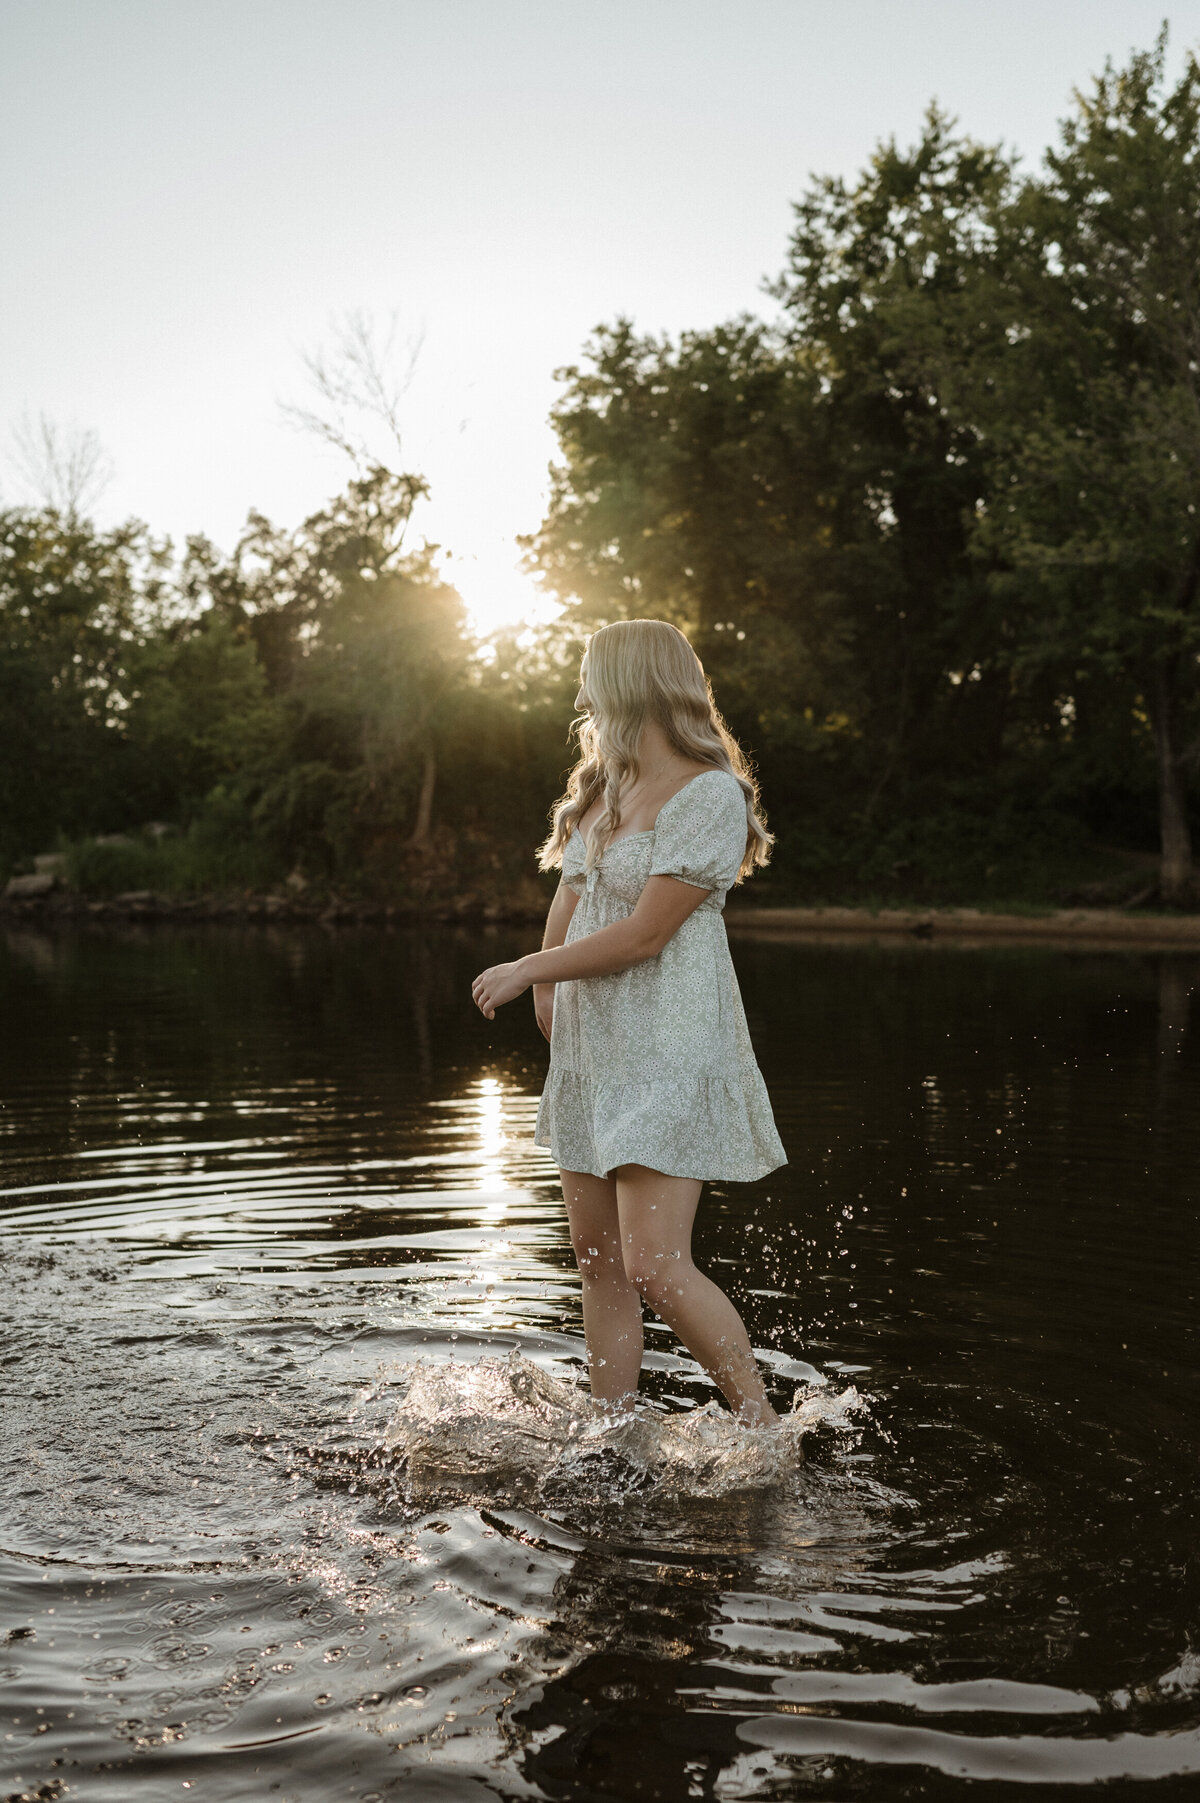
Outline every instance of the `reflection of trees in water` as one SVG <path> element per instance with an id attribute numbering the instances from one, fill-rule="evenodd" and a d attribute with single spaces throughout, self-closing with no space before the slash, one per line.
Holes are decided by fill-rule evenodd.
<path id="1" fill-rule="evenodd" d="M 846 950 L 735 941 L 733 950 L 790 1166 L 747 1193 L 715 1187 L 701 1204 L 697 1256 L 742 1307 L 754 1344 L 823 1366 L 830 1358 L 870 1367 L 865 1386 L 895 1381 L 917 1393 L 937 1374 L 956 1370 L 1032 1404 L 1073 1408 L 1081 1369 L 1102 1419 L 1123 1382 L 1131 1324 L 1160 1372 L 1188 1365 L 1190 1321 L 1176 1276 L 1192 1260 L 1190 1212 L 1181 1203 L 1195 1192 L 1197 1042 L 1186 1036 L 1190 990 L 1200 986 L 1200 960 L 1193 955 L 1006 947 L 982 951 L 892 946 Z"/>
<path id="2" fill-rule="evenodd" d="M 1182 1052 L 1188 1030 L 1190 1000 L 1193 990 L 1200 986 L 1200 960 L 1165 953 L 1159 960 L 1158 973 L 1159 1014 L 1157 1048 L 1160 1058 L 1172 1057 Z"/>
<path id="3" fill-rule="evenodd" d="M 1192 993 L 1200 987 L 1200 959 L 1165 952 L 1158 960 L 1158 1003 L 1155 1131 L 1153 1137 L 1156 1157 L 1172 1146 L 1174 1139 L 1173 1130 L 1180 1102 L 1179 1090 L 1185 1067 L 1184 1055 L 1188 1037 Z"/>
<path id="4" fill-rule="evenodd" d="M 411 1004 L 417 1068 L 424 1089 L 432 1089 L 434 1080 L 433 1045 L 430 1027 L 430 1006 L 428 966 L 424 964 L 415 971 L 411 991 Z"/>
<path id="5" fill-rule="evenodd" d="M 1005 1297 L 1005 1328 L 1045 1311 L 1065 1338 L 1082 1291 L 1062 1292 L 1061 1271 L 1076 1254 L 1078 1233 L 1104 1234 L 1129 1273 L 1153 1283 L 1139 1212 L 1148 1196 L 1176 1197 L 1190 1180 L 1188 1118 L 1179 1086 L 1194 1080 L 1196 1045 L 1186 1040 L 1190 990 L 1198 985 L 1200 959 L 1178 954 L 802 946 L 734 940 L 734 954 L 756 1044 L 791 1164 L 754 1187 L 710 1185 L 700 1206 L 697 1261 L 732 1291 L 756 1343 L 787 1357 L 910 1360 L 913 1343 L 956 1336 Z M 195 1140 L 286 1134 L 299 1156 L 407 1157 L 445 1144 L 432 1129 L 473 1119 L 429 1106 L 474 1097 L 484 1079 L 535 1097 L 547 1056 L 526 998 L 484 1023 L 469 998 L 475 971 L 533 944 L 534 933 L 410 929 L 131 925 L 40 933 L 22 924 L 0 938 L 0 1005 L 23 1032 L 0 1037 L 0 1086 L 36 1102 L 38 1156 L 66 1156 L 138 1113 L 140 1131 Z M 532 1137 L 524 1125 L 497 1156 L 509 1181 Z M 190 1118 L 186 1135 L 168 1123 L 171 1112 Z"/>
<path id="6" fill-rule="evenodd" d="M 276 1094 L 282 1109 L 303 1101 L 302 1088 L 384 1131 L 432 1095 L 459 1093 L 481 1074 L 530 1059 L 542 1042 L 530 1015 L 509 1023 L 499 1046 L 471 1003 L 470 981 L 486 960 L 519 955 L 533 936 L 501 934 L 484 952 L 477 933 L 453 929 L 429 932 L 341 929 L 334 935 L 314 928 L 106 925 L 102 928 L 43 932 L 21 926 L 0 935 L 0 994 L 7 1015 L 27 1021 L 28 1032 L 0 1043 L 0 1079 L 25 1080 L 35 1068 L 50 1112 L 69 1147 L 78 1121 L 73 1097 L 144 1089 L 213 1110 L 236 1103 L 251 1089 Z"/>
<path id="7" fill-rule="evenodd" d="M 710 1798 L 719 1775 L 746 1751 L 736 1737 L 737 1714 L 696 1708 L 697 1697 L 711 1698 L 714 1661 L 728 1661 L 736 1644 L 739 1597 L 751 1617 L 757 1602 L 778 1621 L 802 1621 L 813 1593 L 843 1590 L 849 1577 L 863 1573 L 880 1546 L 880 1512 L 848 1487 L 814 1473 L 801 1473 L 792 1494 L 766 1492 L 685 1503 L 667 1517 L 660 1506 L 631 1504 L 612 1512 L 604 1537 L 591 1537 L 554 1588 L 554 1618 L 546 1632 L 547 1651 L 575 1649 L 575 1656 L 543 1682 L 536 1694 L 504 1716 L 501 1725 L 524 1777 L 549 1799 Z M 762 1666 L 763 1689 L 768 1694 L 771 1666 Z"/>

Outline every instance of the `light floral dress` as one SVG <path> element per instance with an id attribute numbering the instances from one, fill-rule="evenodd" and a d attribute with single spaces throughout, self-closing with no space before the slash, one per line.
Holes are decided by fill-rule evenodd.
<path id="1" fill-rule="evenodd" d="M 752 1181 L 787 1162 L 752 1046 L 722 917 L 725 894 L 736 878 L 745 851 L 747 827 L 745 793 L 730 772 L 716 768 L 691 779 L 662 806 L 653 829 L 616 838 L 590 873 L 585 870 L 586 846 L 577 828 L 563 851 L 563 879 L 579 898 L 566 934 L 567 945 L 631 914 L 650 875 L 669 875 L 710 891 L 658 955 L 621 972 L 556 983 L 549 1070 L 539 1107 L 534 1143 L 549 1148 L 560 1168 L 603 1176 L 624 1163 L 637 1163 L 666 1174 L 704 1180 Z"/>

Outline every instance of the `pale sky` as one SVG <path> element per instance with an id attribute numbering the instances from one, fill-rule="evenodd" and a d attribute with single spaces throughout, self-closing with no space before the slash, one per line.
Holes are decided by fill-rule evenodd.
<path id="1" fill-rule="evenodd" d="M 1006 143 L 1035 165 L 1078 85 L 1170 24 L 1173 70 L 1184 46 L 1200 47 L 1199 0 L 639 0 L 0 0 L 0 499 L 28 499 L 10 456 L 13 424 L 39 415 L 99 433 L 117 471 L 96 513 L 105 524 L 133 513 L 176 538 L 202 530 L 230 549 L 249 506 L 293 526 L 345 481 L 338 456 L 282 424 L 277 403 L 306 395 L 300 353 L 329 341 L 331 321 L 358 308 L 424 339 L 406 402 L 405 461 L 434 484 L 414 528 L 454 553 L 448 569 L 481 623 L 520 614 L 532 591 L 515 569 L 514 536 L 539 524 L 554 441 L 547 424 L 556 367 L 577 359 L 590 329 L 623 313 L 648 332 L 706 327 L 741 310 L 770 311 L 759 284 L 781 266 L 795 200 L 813 173 L 854 174 L 881 137 L 911 142 L 934 96 L 977 138 Z"/>

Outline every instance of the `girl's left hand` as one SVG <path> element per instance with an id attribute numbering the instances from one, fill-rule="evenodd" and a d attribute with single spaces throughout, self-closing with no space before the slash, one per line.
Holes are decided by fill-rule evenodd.
<path id="1" fill-rule="evenodd" d="M 487 1018 L 493 1018 L 496 1008 L 518 997 L 530 986 L 530 979 L 522 975 L 520 961 L 492 966 L 476 977 L 472 986 L 472 994 L 476 1004 Z"/>

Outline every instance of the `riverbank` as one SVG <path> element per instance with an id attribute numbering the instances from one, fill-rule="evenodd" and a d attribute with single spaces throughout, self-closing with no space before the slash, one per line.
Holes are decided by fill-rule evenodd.
<path id="1" fill-rule="evenodd" d="M 144 890 L 95 899 L 63 888 L 12 893 L 13 885 L 0 898 L 0 919 L 36 920 L 40 924 L 75 924 L 95 920 L 246 922 L 260 921 L 331 926 L 361 923 L 411 925 L 465 921 L 530 924 L 543 921 L 550 897 L 523 902 L 485 901 L 473 894 L 446 899 L 385 903 L 327 893 L 318 898 L 269 892 L 176 896 Z"/>
<path id="2" fill-rule="evenodd" d="M 1052 941 L 1119 947 L 1200 949 L 1200 914 L 1132 912 L 1110 908 L 1066 908 L 1016 912 L 966 907 L 753 906 L 738 899 L 725 909 L 731 933 L 822 939 L 904 938 L 955 942 Z M 541 924 L 549 898 L 481 900 L 477 894 L 434 900 L 383 903 L 329 893 L 318 898 L 277 892 L 174 896 L 145 890 L 98 898 L 56 886 L 0 895 L 0 920 L 33 920 L 48 926 L 102 921 L 251 922 L 317 924 L 328 927 L 359 924 Z"/>
<path id="3" fill-rule="evenodd" d="M 1149 914 L 1097 908 L 1070 908 L 1023 913 L 1007 913 L 967 907 L 939 909 L 872 909 L 849 907 L 752 907 L 739 905 L 726 908 L 726 921 L 731 931 L 785 937 L 839 938 L 904 937 L 960 943 L 1005 941 L 1036 942 L 1054 941 L 1114 947 L 1133 946 L 1150 949 L 1200 949 L 1200 914 Z"/>

